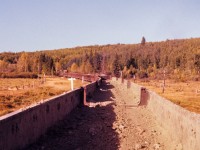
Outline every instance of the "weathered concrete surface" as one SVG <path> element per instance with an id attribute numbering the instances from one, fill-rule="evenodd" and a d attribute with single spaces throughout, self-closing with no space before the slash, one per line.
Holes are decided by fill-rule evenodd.
<path id="1" fill-rule="evenodd" d="M 176 141 L 185 150 L 190 150 L 188 149 L 195 150 L 199 150 L 200 148 L 200 114 L 197 114 L 189 111 L 167 100 L 153 92 L 147 90 L 142 92 L 146 92 L 145 93 L 148 103 L 147 107 L 152 111 L 153 111 L 156 117 L 162 125 L 169 132 L 171 139 Z"/>
<path id="2" fill-rule="evenodd" d="M 173 103 L 166 99 L 151 91 L 144 88 L 143 87 L 133 83 L 130 84 L 131 88 L 134 88 L 133 92 L 137 91 L 138 92 L 140 93 L 140 101 L 139 106 L 143 105 L 147 108 L 152 111 L 155 117 L 166 130 L 174 144 L 176 142 L 179 148 L 177 149 L 192 150 L 199 150 L 200 148 L 200 114 L 197 114 L 189 111 Z M 127 81 L 125 80 L 124 79 L 123 84 L 119 78 L 117 81 L 115 77 L 111 80 L 113 81 L 125 88 L 127 85 Z"/>
<path id="3" fill-rule="evenodd" d="M 45 133 L 47 129 L 53 125 L 58 121 L 61 120 L 67 115 L 79 104 L 83 101 L 83 89 L 76 89 L 76 90 L 68 92 L 58 96 L 41 102 L 42 103 L 38 103 L 35 105 L 31 106 L 25 110 L 19 110 L 1 117 L 0 118 L 0 150 L 5 150 L 20 149 L 36 141 L 41 135 Z M 98 83 L 94 82 L 90 84 L 89 84 L 87 89 L 88 93 L 93 93 L 96 88 Z"/>

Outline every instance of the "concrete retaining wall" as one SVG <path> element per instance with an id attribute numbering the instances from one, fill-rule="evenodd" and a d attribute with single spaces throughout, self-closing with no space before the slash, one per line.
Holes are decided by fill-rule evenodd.
<path id="1" fill-rule="evenodd" d="M 50 99 L 46 100 L 43 102 L 31 106 L 25 110 L 19 110 L 9 114 L 0 117 L 0 150 L 6 150 L 19 149 L 23 148 L 32 143 L 36 141 L 41 135 L 45 133 L 47 129 L 53 125 L 58 121 L 61 120 L 67 115 L 79 104 L 83 101 L 83 89 L 80 88 L 66 93 Z M 94 82 L 86 86 L 88 94 L 89 93 L 93 93 L 97 86 L 96 82 Z"/>
<path id="2" fill-rule="evenodd" d="M 164 128 L 168 131 L 170 136 L 172 140 L 181 145 L 181 147 L 185 150 L 190 150 L 188 149 L 195 150 L 199 150 L 200 148 L 200 114 L 197 114 L 189 111 L 175 104 L 153 92 L 148 90 L 147 90 L 142 92 L 142 96 L 144 92 L 146 92 L 145 93 L 148 103 L 147 107 L 154 112 L 154 113 L 156 117 Z"/>
<path id="3" fill-rule="evenodd" d="M 146 107 L 152 111 L 155 116 L 155 117 L 163 127 L 167 130 L 169 135 L 170 135 L 172 141 L 178 144 L 184 150 L 199 150 L 200 148 L 200 114 L 197 114 L 189 111 L 175 104 L 153 92 L 144 88 L 143 87 L 133 83 L 131 83 L 131 87 L 134 93 L 135 91 L 140 93 L 140 105 L 146 105 Z M 116 78 L 112 78 L 112 82 L 114 82 L 118 84 L 125 86 L 121 86 L 124 88 L 128 85 L 124 85 L 124 83 L 127 84 L 126 80 L 122 83 L 120 79 L 116 80 Z"/>

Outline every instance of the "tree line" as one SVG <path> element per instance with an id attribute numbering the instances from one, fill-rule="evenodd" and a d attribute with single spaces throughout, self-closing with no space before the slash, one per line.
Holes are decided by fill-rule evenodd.
<path id="1" fill-rule="evenodd" d="M 154 78 L 159 78 L 164 70 L 169 74 L 171 78 L 178 78 L 182 79 L 187 78 L 199 78 L 200 66 L 200 38 L 183 39 L 175 40 L 168 40 L 160 42 L 146 42 L 144 36 L 141 43 L 137 44 L 129 44 L 99 45 L 79 47 L 62 49 L 54 50 L 50 50 L 31 52 L 26 52 L 14 53 L 8 52 L 0 53 L 0 72 L 32 72 L 37 74 L 41 74 L 43 73 L 51 75 L 57 75 L 64 70 L 71 72 L 92 73 L 108 73 L 117 76 L 119 76 L 121 70 L 125 78 L 130 78 L 134 76 L 141 78 L 149 77 Z"/>

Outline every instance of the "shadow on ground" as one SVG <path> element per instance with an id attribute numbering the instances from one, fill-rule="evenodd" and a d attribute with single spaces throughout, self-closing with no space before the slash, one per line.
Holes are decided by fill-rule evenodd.
<path id="1" fill-rule="evenodd" d="M 46 134 L 41 137 L 37 142 L 31 145 L 25 149 L 32 150 L 38 149 L 47 150 L 74 150 L 72 149 L 79 150 L 109 150 L 114 150 L 119 149 L 119 141 L 118 134 L 112 127 L 113 123 L 116 119 L 116 115 L 113 109 L 113 105 L 115 105 L 113 100 L 114 96 L 110 90 L 114 87 L 107 82 L 103 82 L 99 89 L 97 90 L 89 101 L 92 101 L 92 103 L 99 103 L 93 107 L 85 107 L 81 106 L 72 111 L 71 114 L 64 119 L 48 130 Z"/>

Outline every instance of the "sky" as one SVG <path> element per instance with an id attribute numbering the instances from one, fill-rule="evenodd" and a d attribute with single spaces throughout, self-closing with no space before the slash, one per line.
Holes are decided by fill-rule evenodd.
<path id="1" fill-rule="evenodd" d="M 113 44 L 121 43 L 128 44 L 140 43 L 143 36 L 144 36 L 147 42 L 162 41 L 169 39 L 178 39 L 196 37 L 200 37 L 200 2 L 197 0 L 0 0 L 0 52 L 14 52 L 25 51 L 48 50 L 63 48 L 67 48 L 79 46 Z"/>

